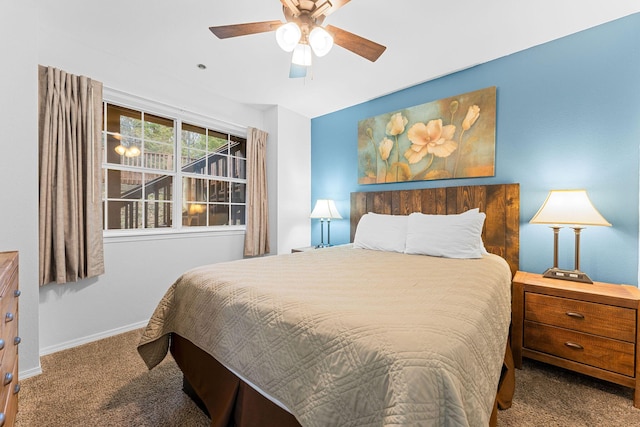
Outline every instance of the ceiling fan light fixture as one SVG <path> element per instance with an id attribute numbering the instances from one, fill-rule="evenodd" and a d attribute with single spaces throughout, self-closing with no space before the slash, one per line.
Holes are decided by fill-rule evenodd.
<path id="1" fill-rule="evenodd" d="M 126 149 L 125 156 L 128 157 L 136 157 L 140 155 L 141 154 L 141 150 L 136 146 L 135 145 Z"/>
<path id="2" fill-rule="evenodd" d="M 290 22 L 279 27 L 276 32 L 276 39 L 278 44 L 284 51 L 289 52 L 293 51 L 298 44 L 301 38 L 302 34 L 301 30 L 297 24 L 293 22 Z"/>
<path id="3" fill-rule="evenodd" d="M 296 46 L 293 51 L 292 62 L 294 64 L 304 66 L 312 66 L 312 54 L 311 47 L 307 44 L 303 44 L 301 43 Z"/>
<path id="4" fill-rule="evenodd" d="M 114 149 L 115 152 L 119 155 L 124 155 L 127 149 L 126 147 L 121 144 L 118 144 Z"/>
<path id="5" fill-rule="evenodd" d="M 309 43 L 314 52 L 316 56 L 320 57 L 324 56 L 329 53 L 333 46 L 334 42 L 333 37 L 323 28 L 318 26 L 311 31 L 309 35 Z"/>

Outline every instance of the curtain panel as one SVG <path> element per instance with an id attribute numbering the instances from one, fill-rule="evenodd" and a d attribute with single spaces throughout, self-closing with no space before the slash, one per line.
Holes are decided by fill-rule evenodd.
<path id="1" fill-rule="evenodd" d="M 72 282 L 104 273 L 101 194 L 101 149 L 102 83 L 83 76 L 74 76 L 56 68 L 39 66 L 39 282 L 41 286 L 52 282 L 63 283 Z"/>
<path id="2" fill-rule="evenodd" d="M 259 129 L 249 128 L 247 140 L 247 220 L 244 247 L 244 256 L 259 256 L 270 252 L 269 241 L 268 206 L 266 164 L 266 145 L 268 133 Z"/>

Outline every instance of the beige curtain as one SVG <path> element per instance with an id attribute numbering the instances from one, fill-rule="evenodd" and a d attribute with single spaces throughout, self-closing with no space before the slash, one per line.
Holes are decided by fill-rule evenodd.
<path id="1" fill-rule="evenodd" d="M 61 283 L 72 282 L 104 273 L 102 230 L 101 186 L 101 151 L 102 83 L 80 76 L 75 76 L 54 68 L 39 66 L 39 176 L 40 182 L 39 205 L 39 281 L 41 286 L 53 282 Z"/>
<path id="2" fill-rule="evenodd" d="M 270 252 L 269 241 L 268 210 L 266 166 L 266 151 L 267 133 L 259 129 L 249 128 L 247 142 L 247 219 L 244 250 L 244 256 L 259 256 Z"/>

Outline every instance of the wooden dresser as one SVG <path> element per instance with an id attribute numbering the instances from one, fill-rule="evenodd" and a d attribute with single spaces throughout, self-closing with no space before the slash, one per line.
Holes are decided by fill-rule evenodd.
<path id="1" fill-rule="evenodd" d="M 544 278 L 540 275 L 518 271 L 513 281 L 512 324 L 512 349 L 516 368 L 522 368 L 522 358 L 526 357 L 626 386 L 634 389 L 634 406 L 640 408 L 640 355 L 638 351 L 639 334 L 638 321 L 640 298 L 640 290 L 634 286 L 609 284 L 598 282 L 588 284 L 563 280 Z"/>
<path id="2" fill-rule="evenodd" d="M 13 426 L 18 406 L 18 393 L 20 389 L 18 381 L 18 347 L 20 340 L 18 333 L 18 298 L 20 294 L 18 286 L 18 252 L 0 252 L 0 372 L 0 413 L 0 426 Z"/>

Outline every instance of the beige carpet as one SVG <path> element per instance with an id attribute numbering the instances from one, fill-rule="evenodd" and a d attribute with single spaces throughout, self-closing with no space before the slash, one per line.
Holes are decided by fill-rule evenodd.
<path id="1" fill-rule="evenodd" d="M 21 381 L 20 406 L 16 427 L 67 426 L 132 426 L 141 427 L 184 426 L 195 427 L 208 425 L 208 419 L 181 390 L 181 375 L 171 356 L 151 371 L 147 370 L 135 349 L 141 331 L 135 331 L 43 357 L 41 362 L 44 374 Z M 632 407 L 632 390 L 530 361 L 525 361 L 524 369 L 517 371 L 516 395 L 511 409 L 499 412 L 499 426 L 599 426 L 640 426 L 640 410 Z"/>

